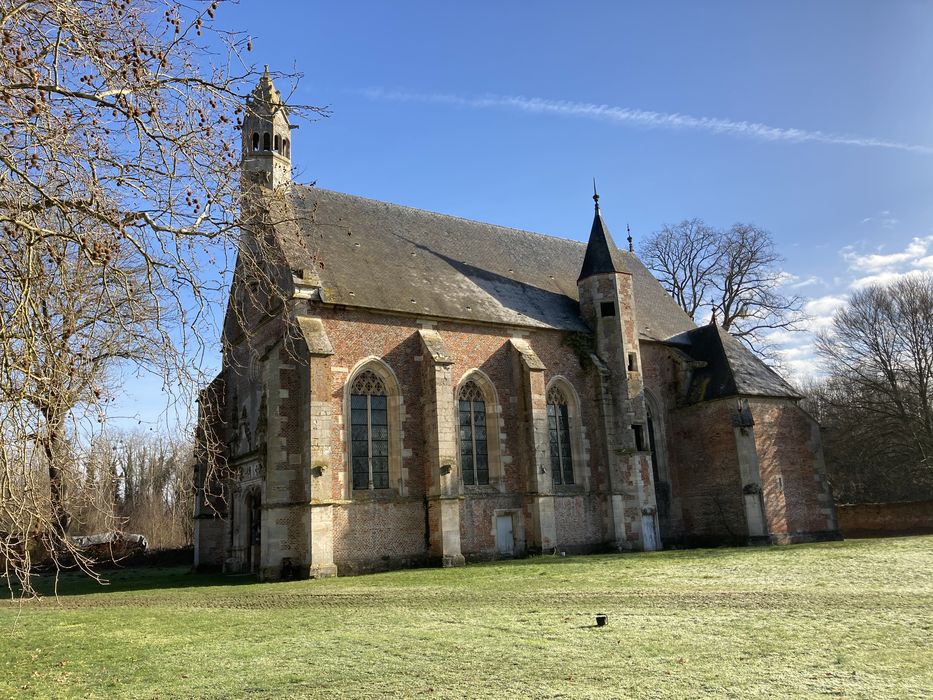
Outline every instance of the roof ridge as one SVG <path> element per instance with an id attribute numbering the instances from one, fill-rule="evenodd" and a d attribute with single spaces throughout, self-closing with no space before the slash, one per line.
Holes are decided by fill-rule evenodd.
<path id="1" fill-rule="evenodd" d="M 475 219 L 443 213 L 411 206 L 338 191 L 316 186 L 299 184 L 295 183 L 293 186 L 340 196 L 407 210 L 444 219 L 452 219 L 474 224 L 478 224 L 489 227 L 527 235 L 568 242 L 581 246 L 586 246 L 587 242 L 552 234 L 548 234 L 509 226 L 505 226 Z"/>

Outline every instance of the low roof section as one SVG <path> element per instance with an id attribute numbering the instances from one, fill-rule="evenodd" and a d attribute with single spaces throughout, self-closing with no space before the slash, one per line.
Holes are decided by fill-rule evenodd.
<path id="1" fill-rule="evenodd" d="M 705 362 L 707 366 L 694 370 L 687 394 L 688 403 L 695 403 L 733 396 L 764 397 L 799 399 L 801 394 L 732 335 L 717 325 L 705 325 L 668 339 L 668 344 L 678 347 L 694 359 Z"/>

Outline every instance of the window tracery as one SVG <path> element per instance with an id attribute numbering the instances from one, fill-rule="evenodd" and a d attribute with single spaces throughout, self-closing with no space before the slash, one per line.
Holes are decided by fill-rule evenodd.
<path id="1" fill-rule="evenodd" d="M 550 461 L 553 480 L 555 484 L 563 484 L 570 485 L 574 484 L 573 455 L 567 399 L 559 387 L 553 386 L 546 394 L 549 437 Z"/>
<path id="2" fill-rule="evenodd" d="M 485 397 L 481 389 L 474 381 L 470 380 L 461 387 L 458 398 L 459 413 L 460 462 L 462 478 L 465 485 L 482 485 L 489 484 L 489 468 Z"/>
<path id="3" fill-rule="evenodd" d="M 352 484 L 354 489 L 389 489 L 389 438 L 387 392 L 384 382 L 372 371 L 366 370 L 355 378 L 351 387 L 350 402 L 351 415 L 350 426 L 351 435 L 350 446 L 350 455 L 352 470 Z"/>

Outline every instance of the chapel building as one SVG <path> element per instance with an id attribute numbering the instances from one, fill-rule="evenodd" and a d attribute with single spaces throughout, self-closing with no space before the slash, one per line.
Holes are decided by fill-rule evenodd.
<path id="1" fill-rule="evenodd" d="M 289 115 L 267 72 L 249 98 L 243 128 L 244 233 L 225 323 L 222 372 L 202 393 L 197 470 L 200 488 L 195 511 L 195 564 L 274 579 L 285 576 L 322 577 L 433 563 L 454 567 L 471 560 L 539 553 L 641 550 L 715 543 L 784 543 L 840 537 L 825 472 L 818 424 L 800 407 L 798 392 L 716 324 L 697 327 L 631 251 L 616 248 L 597 202 L 587 243 L 482 223 L 291 183 Z M 272 290 L 269 294 L 244 261 L 251 254 Z"/>

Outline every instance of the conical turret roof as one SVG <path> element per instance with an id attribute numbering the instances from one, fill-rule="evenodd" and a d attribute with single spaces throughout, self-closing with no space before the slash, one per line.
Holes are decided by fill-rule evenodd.
<path id="1" fill-rule="evenodd" d="M 616 247 L 600 212 L 598 201 L 598 195 L 593 195 L 596 203 L 593 223 L 588 241 L 585 255 L 578 281 L 597 274 L 622 272 L 617 262 L 618 257 Z"/>

